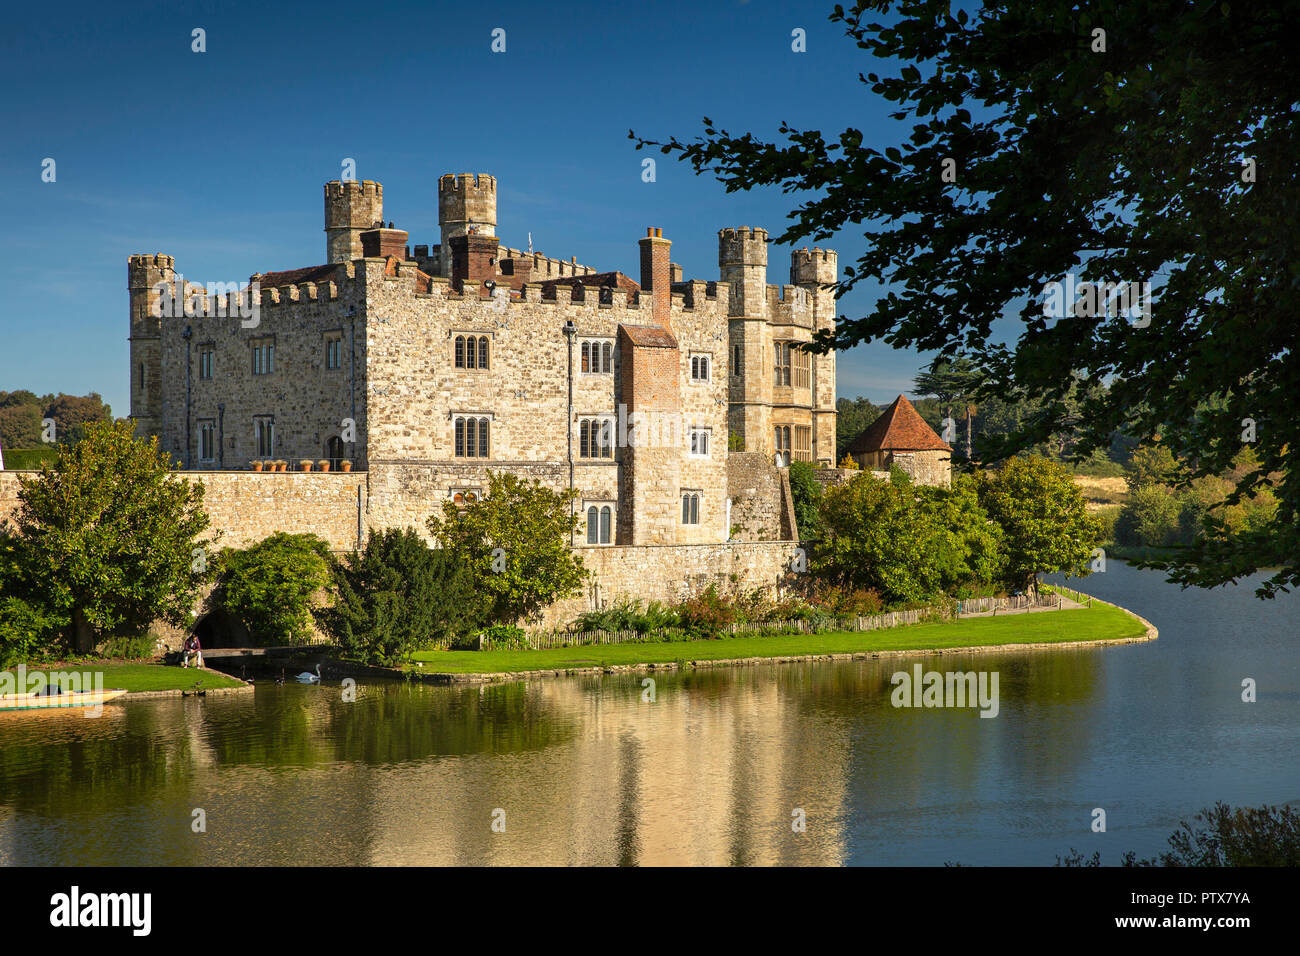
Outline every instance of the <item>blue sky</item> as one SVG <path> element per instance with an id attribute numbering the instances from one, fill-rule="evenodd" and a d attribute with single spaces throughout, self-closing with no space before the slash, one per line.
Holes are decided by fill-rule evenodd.
<path id="1" fill-rule="evenodd" d="M 410 243 L 437 243 L 436 183 L 443 172 L 488 172 L 499 177 L 498 233 L 507 244 L 555 255 L 638 277 L 638 239 L 649 225 L 661 226 L 688 278 L 717 278 L 716 231 L 724 226 L 763 225 L 775 236 L 795 201 L 778 191 L 726 194 L 716 181 L 657 154 L 657 182 L 645 184 L 627 129 L 652 138 L 694 138 L 705 115 L 728 130 L 771 139 L 782 121 L 835 133 L 852 124 L 882 147 L 902 134 L 857 75 L 877 65 L 826 19 L 834 3 L 717 2 L 663 3 L 341 4 L 164 3 L 29 5 L 11 10 L 0 45 L 0 170 L 10 188 L 0 193 L 0 389 L 102 394 L 118 416 L 129 411 L 126 258 L 130 253 L 169 252 L 185 277 L 197 282 L 246 280 L 250 274 L 323 262 L 322 183 L 339 177 L 344 158 L 355 158 L 357 177 L 385 184 L 385 217 L 410 233 Z M 840 353 L 839 394 L 885 402 L 909 386 L 924 357 L 880 344 Z M 880 287 L 865 283 L 839 304 L 842 315 L 868 311 Z M 864 237 L 849 230 L 829 242 L 845 264 L 861 254 Z M 769 282 L 788 282 L 789 249 L 770 249 Z M 807 31 L 807 53 L 790 50 L 795 27 Z M 491 52 L 492 30 L 506 30 L 506 53 Z M 206 30 L 206 53 L 191 52 L 194 28 Z M 56 160 L 56 182 L 41 182 L 42 160 Z"/>

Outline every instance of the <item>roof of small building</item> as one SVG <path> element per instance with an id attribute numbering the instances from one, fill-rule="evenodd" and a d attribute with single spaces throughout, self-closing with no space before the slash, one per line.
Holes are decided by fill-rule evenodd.
<path id="1" fill-rule="evenodd" d="M 905 451 L 940 450 L 952 451 L 951 446 L 942 440 L 925 421 L 906 397 L 900 394 L 882 414 L 851 443 L 848 450 L 852 454 L 861 454 L 884 450 Z"/>
<path id="2" fill-rule="evenodd" d="M 572 285 L 581 283 L 584 287 L 615 287 L 624 289 L 628 291 L 639 291 L 640 287 L 637 282 L 624 274 L 616 270 L 606 272 L 556 277 L 537 281 L 533 283 L 544 287 L 560 284 Z"/>
<path id="3" fill-rule="evenodd" d="M 671 332 L 658 325 L 637 325 L 621 323 L 618 328 L 626 334 L 634 346 L 643 347 L 666 348 L 678 348 L 678 342 Z"/>

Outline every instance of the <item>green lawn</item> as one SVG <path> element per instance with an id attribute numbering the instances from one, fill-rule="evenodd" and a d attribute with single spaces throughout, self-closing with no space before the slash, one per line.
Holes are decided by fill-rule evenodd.
<path id="1" fill-rule="evenodd" d="M 40 672 L 51 673 L 103 673 L 103 688 L 108 689 L 125 689 L 133 692 L 181 689 L 186 690 L 195 689 L 196 680 L 201 689 L 241 686 L 241 682 L 209 670 L 184 669 L 180 667 L 150 664 L 93 662 L 81 664 L 65 664 L 50 666 L 27 665 L 28 673 Z"/>
<path id="2" fill-rule="evenodd" d="M 1134 637 L 1145 634 L 1145 626 L 1125 611 L 1099 603 L 1088 609 L 1052 611 L 934 623 L 863 632 L 744 636 L 704 641 L 585 646 L 542 650 L 462 651 L 421 651 L 412 659 L 423 664 L 420 671 L 438 673 L 517 672 L 531 670 L 772 656 L 866 652 L 880 650 L 933 649 L 1004 644 L 1069 642 Z"/>

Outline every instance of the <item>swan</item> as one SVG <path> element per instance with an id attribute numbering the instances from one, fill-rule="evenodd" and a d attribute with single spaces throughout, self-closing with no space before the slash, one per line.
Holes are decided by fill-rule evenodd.
<path id="1" fill-rule="evenodd" d="M 320 669 L 320 664 L 316 664 L 316 674 L 305 671 L 296 676 L 296 680 L 301 683 L 319 683 L 321 678 Z"/>

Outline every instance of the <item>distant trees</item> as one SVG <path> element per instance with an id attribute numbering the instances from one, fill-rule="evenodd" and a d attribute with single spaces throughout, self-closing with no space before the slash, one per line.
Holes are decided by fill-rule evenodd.
<path id="1" fill-rule="evenodd" d="M 29 390 L 17 390 L 9 392 L 0 391 L 0 447 L 5 450 L 38 448 L 44 444 L 42 419 L 52 419 L 54 423 L 54 442 L 62 444 L 74 444 L 83 438 L 87 423 L 112 421 L 111 409 L 96 392 L 80 397 L 61 393 L 38 396 Z"/>

